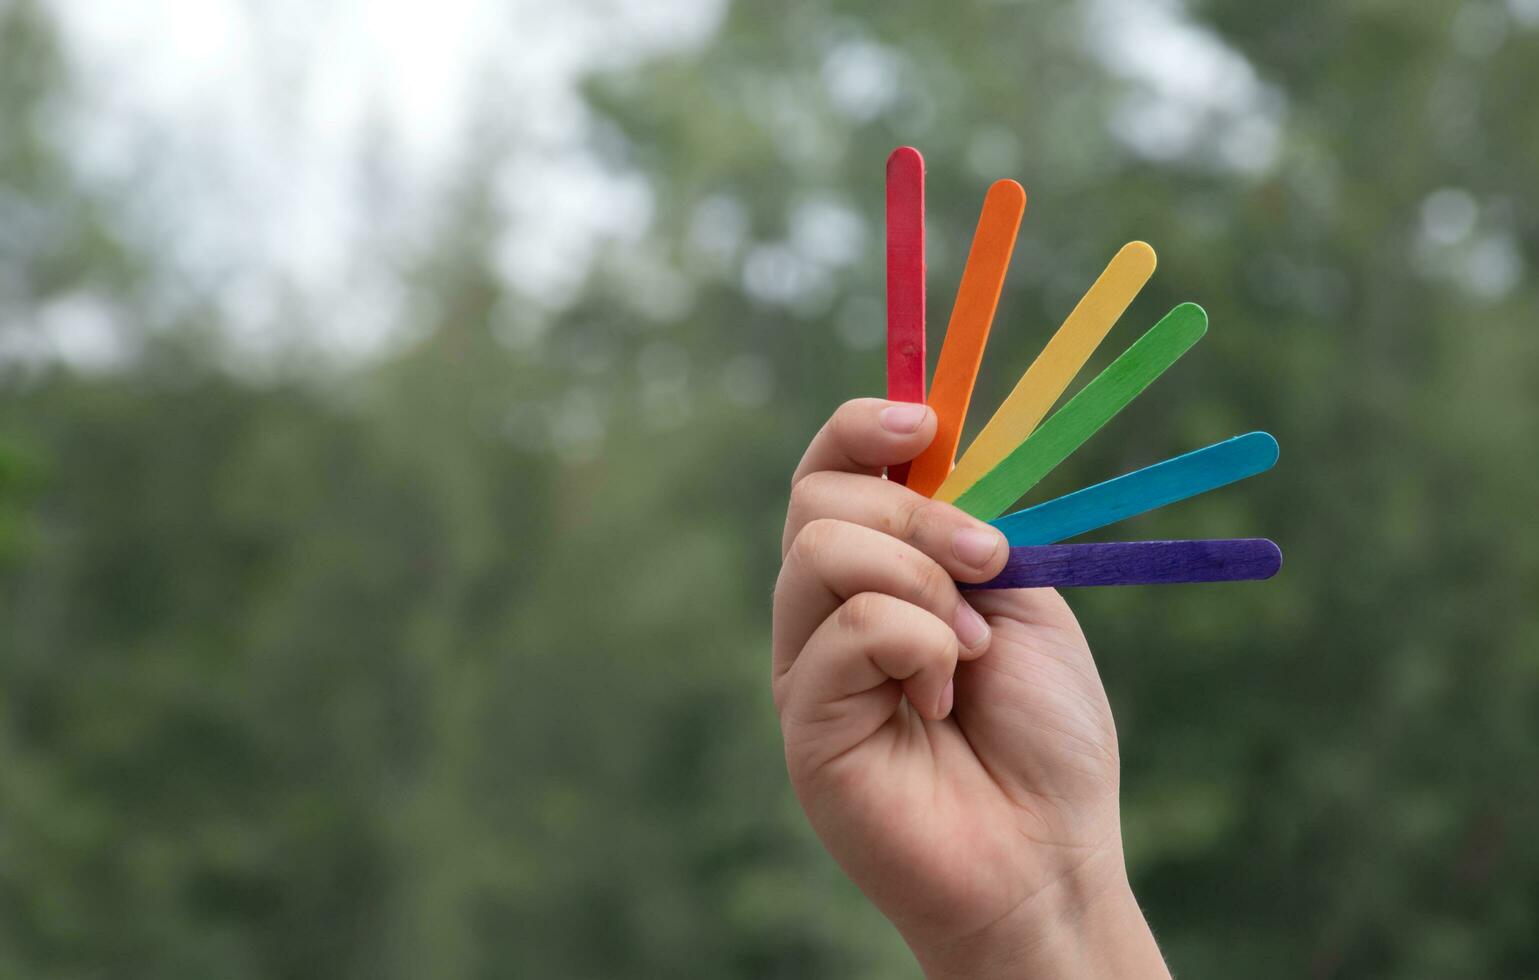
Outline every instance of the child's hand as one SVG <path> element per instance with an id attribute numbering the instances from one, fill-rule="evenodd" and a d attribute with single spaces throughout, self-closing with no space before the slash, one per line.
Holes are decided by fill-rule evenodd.
<path id="1" fill-rule="evenodd" d="M 1117 741 L 1110 710 L 1086 641 L 1066 603 L 1050 589 L 973 593 L 966 602 L 952 581 L 982 582 L 1002 570 L 1009 550 L 1002 533 L 946 504 L 931 501 L 881 477 L 882 468 L 917 457 L 935 434 L 935 415 L 924 407 L 863 398 L 843 405 L 813 440 L 794 476 L 774 606 L 774 688 L 791 780 L 814 828 L 841 866 L 899 929 L 930 976 L 1168 977 L 1126 881 L 1120 838 Z"/>

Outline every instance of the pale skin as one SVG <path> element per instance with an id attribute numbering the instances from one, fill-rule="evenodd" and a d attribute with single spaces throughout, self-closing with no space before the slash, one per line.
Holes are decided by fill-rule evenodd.
<path id="1" fill-rule="evenodd" d="M 1066 602 L 1052 590 L 959 591 L 954 582 L 983 582 L 1003 569 L 1008 549 L 1003 534 L 947 504 L 930 501 L 882 477 L 883 468 L 915 458 L 936 434 L 935 413 L 923 406 L 861 398 L 843 405 L 814 438 L 793 478 L 774 606 L 773 690 L 792 784 L 815 832 L 845 871 L 900 932 L 929 978 L 1169 978 L 1168 972 L 1130 888 L 1124 865 L 1118 802 L 1119 760 L 1112 715 L 1087 641 Z"/>

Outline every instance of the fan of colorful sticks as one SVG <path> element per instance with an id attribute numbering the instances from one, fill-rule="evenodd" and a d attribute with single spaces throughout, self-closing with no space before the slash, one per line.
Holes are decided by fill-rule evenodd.
<path id="1" fill-rule="evenodd" d="M 910 146 L 896 149 L 887 162 L 888 398 L 930 404 L 939 418 L 938 434 L 927 450 L 910 464 L 887 474 L 922 494 L 943 500 L 1002 529 L 1012 546 L 1008 564 L 1000 576 L 971 588 L 1069 587 L 1266 579 L 1281 568 L 1281 551 L 1265 538 L 1061 544 L 1065 540 L 1271 469 L 1278 457 L 1277 442 L 1265 432 L 1250 432 L 1002 517 L 1005 512 L 1144 390 L 1205 334 L 1207 314 L 1193 302 L 1176 306 L 1051 416 L 1047 413 L 1155 270 L 1155 252 L 1141 241 L 1125 245 L 1096 280 L 957 463 L 952 464 L 1026 201 L 1022 186 L 1011 180 L 996 181 L 987 193 L 928 395 L 925 390 L 924 170 L 922 156 Z"/>

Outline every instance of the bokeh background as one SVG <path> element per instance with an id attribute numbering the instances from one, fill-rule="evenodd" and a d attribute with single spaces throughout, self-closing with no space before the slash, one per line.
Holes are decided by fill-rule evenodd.
<path id="1" fill-rule="evenodd" d="M 809 435 L 840 401 L 883 390 L 882 172 L 890 148 L 912 142 L 927 155 L 932 353 L 987 183 L 1014 176 L 1031 197 L 969 428 L 975 429 L 1118 246 L 1137 237 L 1157 247 L 1160 270 L 1106 345 L 1114 353 L 1177 301 L 1200 301 L 1213 322 L 1207 340 L 1033 495 L 1038 499 L 1257 427 L 1277 434 L 1284 458 L 1273 474 L 1111 529 L 1100 537 L 1272 536 L 1288 557 L 1273 583 L 1077 592 L 1071 597 L 1097 652 L 1122 733 L 1129 866 L 1158 938 L 1181 977 L 1527 977 L 1539 975 L 1539 286 L 1539 1 L 1147 0 L 913 2 L 407 0 L 0 0 L 0 974 L 10 978 L 916 977 L 903 944 L 819 850 L 787 789 L 767 687 L 768 609 L 788 475 Z"/>

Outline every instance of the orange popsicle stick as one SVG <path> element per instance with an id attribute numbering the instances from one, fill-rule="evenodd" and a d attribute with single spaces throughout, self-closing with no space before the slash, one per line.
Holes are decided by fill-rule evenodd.
<path id="1" fill-rule="evenodd" d="M 973 390 L 1026 203 L 1024 188 L 1012 179 L 994 182 L 986 196 L 932 381 L 928 402 L 938 416 L 938 433 L 927 449 L 912 462 L 906 486 L 923 495 L 931 497 L 950 474 Z"/>

